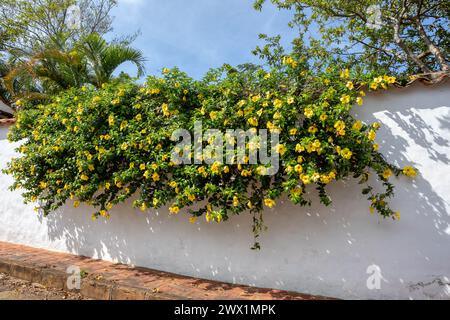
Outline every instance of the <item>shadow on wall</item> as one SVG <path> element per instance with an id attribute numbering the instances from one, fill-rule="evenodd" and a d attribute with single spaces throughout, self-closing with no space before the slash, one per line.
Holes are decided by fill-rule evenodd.
<path id="1" fill-rule="evenodd" d="M 441 94 L 448 91 L 450 82 L 446 83 L 429 88 L 423 88 L 422 84 L 418 83 L 409 88 L 397 89 L 398 94 L 394 95 L 379 93 L 375 94 L 369 105 L 365 105 L 356 115 L 369 123 L 377 121 L 383 124 L 377 140 L 381 146 L 380 151 L 391 162 L 401 167 L 411 165 L 419 168 L 419 176 L 410 184 L 406 183 L 396 187 L 396 196 L 394 203 L 404 207 L 405 203 L 414 203 L 413 209 L 404 213 L 414 212 L 426 216 L 433 216 L 432 220 L 439 234 L 450 236 L 450 198 L 447 193 L 450 188 L 450 181 L 447 177 L 450 172 L 450 108 L 448 95 Z M 421 89 L 427 91 L 426 96 Z"/>
<path id="2" fill-rule="evenodd" d="M 4 126 L 2 126 L 0 125 L 0 141 L 3 140 L 7 141 L 8 127 Z"/>
<path id="3" fill-rule="evenodd" d="M 318 204 L 316 192 L 311 190 L 314 205 L 310 208 L 296 207 L 287 202 L 265 212 L 265 221 L 269 228 L 261 237 L 262 251 L 252 251 L 251 217 L 247 215 L 235 217 L 220 225 L 202 222 L 192 225 L 187 222 L 187 215 L 169 216 L 166 209 L 144 214 L 130 208 L 128 203 L 111 211 L 112 217 L 109 221 L 91 221 L 89 208 L 72 209 L 68 205 L 41 221 L 47 224 L 50 240 L 63 239 L 69 251 L 83 255 L 205 278 L 347 298 L 405 298 L 409 297 L 430 298 L 450 298 L 450 215 L 449 202 L 450 108 L 444 98 L 431 101 L 411 100 L 411 87 L 396 94 L 376 94 L 363 109 L 358 109 L 358 117 L 368 122 L 380 121 L 384 124 L 378 135 L 382 153 L 391 161 L 400 166 L 413 165 L 419 168 L 421 174 L 413 181 L 403 177 L 395 180 L 397 196 L 392 201 L 392 207 L 401 211 L 402 219 L 399 223 L 369 215 L 368 203 L 361 194 L 361 187 L 351 180 L 330 185 L 329 190 L 334 203 L 329 209 Z M 372 264 L 380 265 L 383 275 L 383 290 L 369 290 L 366 285 L 367 267 Z M 449 87 L 438 87 L 430 90 L 444 90 Z"/>

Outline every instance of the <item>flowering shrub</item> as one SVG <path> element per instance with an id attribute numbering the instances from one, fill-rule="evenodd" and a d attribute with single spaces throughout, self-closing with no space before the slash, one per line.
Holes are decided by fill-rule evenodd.
<path id="1" fill-rule="evenodd" d="M 75 207 L 85 203 L 96 208 L 91 218 L 108 217 L 112 207 L 134 196 L 133 206 L 142 210 L 169 205 L 172 215 L 184 210 L 192 223 L 202 216 L 208 221 L 220 222 L 248 210 L 253 216 L 255 237 L 259 236 L 263 227 L 263 207 L 274 207 L 278 198 L 285 192 L 293 203 L 305 206 L 311 203 L 304 191 L 308 188 L 316 188 L 323 204 L 328 205 L 332 202 L 326 191 L 327 184 L 350 177 L 358 178 L 363 185 L 362 192 L 370 202 L 370 211 L 376 210 L 381 216 L 398 219 L 399 215 L 390 208 L 387 201 L 393 194 L 393 186 L 389 181 L 391 175 L 405 174 L 414 177 L 415 171 L 411 166 L 402 170 L 386 162 L 378 150 L 378 145 L 375 141 L 379 123 L 368 124 L 355 119 L 350 112 L 352 105 L 361 106 L 365 95 L 363 88 L 370 90 L 385 88 L 396 81 L 394 77 L 385 76 L 354 81 L 349 71 L 328 68 L 321 76 L 313 76 L 305 69 L 303 60 L 287 55 L 281 66 L 267 72 L 259 68 L 237 70 L 227 66 L 209 72 L 202 81 L 195 81 L 176 69 L 164 69 L 162 77 L 149 77 L 145 85 L 140 86 L 131 81 L 118 81 L 104 86 L 99 90 L 89 87 L 68 90 L 45 105 L 32 106 L 26 101 L 22 102 L 23 110 L 18 114 L 16 126 L 10 131 L 10 141 L 24 141 L 19 150 L 24 156 L 12 160 L 7 170 L 16 179 L 12 188 L 23 188 L 25 201 L 38 201 L 45 216 L 72 199 Z M 265 128 L 280 134 L 280 143 L 271 148 L 281 156 L 280 170 L 273 176 L 263 175 L 266 167 L 260 164 L 203 164 L 177 165 L 171 161 L 171 154 L 177 142 L 170 140 L 172 131 L 182 128 L 193 130 L 194 122 L 202 119 L 204 129 L 240 128 L 254 130 Z M 372 171 L 384 187 L 384 192 L 376 192 L 374 187 L 366 184 Z"/>

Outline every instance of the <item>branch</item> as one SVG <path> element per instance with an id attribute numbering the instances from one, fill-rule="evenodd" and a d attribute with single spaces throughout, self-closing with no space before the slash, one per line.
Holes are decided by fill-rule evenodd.
<path id="1" fill-rule="evenodd" d="M 414 20 L 416 25 L 418 28 L 419 34 L 423 41 L 424 41 L 428 48 L 429 52 L 435 56 L 440 66 L 442 71 L 446 71 L 446 72 L 450 71 L 450 67 L 446 62 L 446 60 L 444 56 L 440 50 L 431 40 L 428 36 L 420 20 L 420 13 L 418 13 Z"/>
<path id="2" fill-rule="evenodd" d="M 400 29 L 405 12 L 406 14 L 407 5 L 406 1 L 404 1 L 402 9 L 400 13 L 397 18 L 392 17 L 388 17 L 392 24 L 394 31 L 394 42 L 406 53 L 407 57 L 411 60 L 418 66 L 419 66 L 423 73 L 430 73 L 431 71 L 425 63 L 416 55 L 411 51 L 400 36 Z"/>

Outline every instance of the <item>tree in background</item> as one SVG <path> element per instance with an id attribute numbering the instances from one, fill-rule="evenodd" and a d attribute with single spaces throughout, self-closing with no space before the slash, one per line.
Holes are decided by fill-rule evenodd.
<path id="1" fill-rule="evenodd" d="M 18 58 L 32 55 L 37 51 L 41 51 L 51 43 L 60 50 L 64 50 L 74 42 L 91 33 L 97 33 L 102 35 L 112 30 L 112 19 L 110 15 L 110 11 L 116 4 L 115 0 L 22 0 L 2 0 L 0 3 L 0 38 L 3 39 L 3 47 L 9 54 Z M 75 3 L 80 9 L 80 22 L 77 28 L 72 27 L 68 20 L 70 17 L 69 10 Z"/>
<path id="2" fill-rule="evenodd" d="M 350 66 L 363 68 L 367 71 L 385 72 L 398 75 L 420 74 L 431 79 L 437 77 L 436 72 L 443 73 L 450 73 L 449 58 L 449 22 L 450 2 L 435 0 L 360 0 L 356 1 L 342 0 L 270 0 L 280 8 L 293 10 L 295 13 L 290 25 L 299 28 L 299 36 L 295 41 L 302 44 L 308 43 L 308 49 L 312 58 L 316 57 L 316 63 L 320 64 L 320 60 L 330 55 L 337 59 L 346 63 Z M 256 0 L 254 5 L 259 11 L 266 0 Z M 308 32 L 313 32 L 315 37 L 308 37 Z M 319 33 L 321 38 L 316 38 Z"/>
<path id="3" fill-rule="evenodd" d="M 24 97 L 36 99 L 44 99 L 48 96 L 70 88 L 79 88 L 86 84 L 90 84 L 99 87 L 112 80 L 114 71 L 122 64 L 126 62 L 131 62 L 138 68 L 138 76 L 143 75 L 145 59 L 142 52 L 129 46 L 127 42 L 115 42 L 109 43 L 98 34 L 93 33 L 81 38 L 78 42 L 74 43 L 72 48 L 67 51 L 58 50 L 55 46 L 50 46 L 35 54 L 29 59 L 16 65 L 4 78 L 7 89 L 17 98 Z M 24 84 L 35 84 L 34 88 L 14 85 L 18 82 Z"/>
<path id="4" fill-rule="evenodd" d="M 133 49 L 130 45 L 136 35 L 132 35 L 121 39 L 116 39 L 109 43 L 103 39 L 103 35 L 112 30 L 112 19 L 110 15 L 111 9 L 117 4 L 117 0 L 5 0 L 0 3 L 0 53 L 4 58 L 0 67 L 0 75 L 2 79 L 0 86 L 0 93 L 6 96 L 10 102 L 21 97 L 41 99 L 72 87 L 79 87 L 90 83 L 96 86 L 100 86 L 112 79 L 113 72 L 124 62 L 131 62 L 135 64 L 138 70 L 138 77 L 144 73 L 144 59 L 141 51 Z M 72 13 L 73 7 L 77 9 L 78 16 L 74 17 Z"/>

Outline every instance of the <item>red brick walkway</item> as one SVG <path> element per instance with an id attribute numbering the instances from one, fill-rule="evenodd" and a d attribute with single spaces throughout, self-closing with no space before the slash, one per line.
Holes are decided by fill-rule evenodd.
<path id="1" fill-rule="evenodd" d="M 0 242 L 0 272 L 4 272 L 16 277 L 54 287 L 64 288 L 68 274 L 66 273 L 67 267 L 75 265 L 88 274 L 82 279 L 81 292 L 85 296 L 96 299 L 181 299 L 185 300 L 194 299 L 208 299 L 217 300 L 240 299 L 265 300 L 280 299 L 309 300 L 324 299 L 324 298 L 280 290 L 256 288 L 189 277 L 143 268 L 134 268 L 129 266 L 67 254 L 55 252 L 2 242 Z"/>

